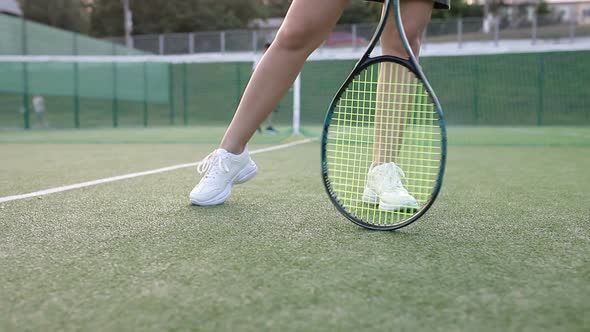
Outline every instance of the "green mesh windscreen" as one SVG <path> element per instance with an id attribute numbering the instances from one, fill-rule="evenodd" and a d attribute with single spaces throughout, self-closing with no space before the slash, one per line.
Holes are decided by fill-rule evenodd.
<path id="1" fill-rule="evenodd" d="M 35 128 L 32 100 L 33 96 L 42 96 L 45 101 L 45 117 L 50 128 L 95 127 L 187 125 L 208 126 L 226 126 L 232 118 L 243 91 L 253 71 L 253 58 L 249 57 L 243 62 L 173 62 L 168 58 L 152 57 L 148 59 L 141 57 L 23 57 L 0 58 L 0 128 L 27 128 L 26 117 L 30 122 L 27 127 Z M 283 99 L 273 114 L 273 124 L 285 128 L 291 127 L 293 115 L 293 93 L 292 88 Z M 30 108 L 29 117 L 25 113 L 25 106 Z"/>
<path id="2" fill-rule="evenodd" d="M 580 82 L 590 82 L 590 51 L 574 51 L 570 52 L 558 52 L 428 57 L 421 57 L 420 62 L 445 111 L 445 120 L 448 125 L 507 126 L 564 125 L 590 125 L 590 102 L 585 85 Z M 335 60 L 309 61 L 305 64 L 302 76 L 302 126 L 323 123 L 323 112 L 319 111 L 327 108 L 331 99 L 354 65 L 356 60 Z"/>
<path id="3" fill-rule="evenodd" d="M 144 106 L 169 105 L 169 65 L 164 63 L 120 62 L 16 62 L 0 62 L 0 127 L 23 127 L 24 107 L 29 107 L 32 113 L 32 97 L 43 96 L 45 103 L 47 125 L 56 128 L 81 127 L 109 127 L 117 125 L 137 126 L 143 124 Z"/>
<path id="4" fill-rule="evenodd" d="M 26 67 L 19 61 L 0 59 L 0 128 L 23 128 L 25 124 L 22 112 L 25 99 L 29 101 L 34 94 L 42 94 L 47 100 L 47 116 L 50 128 L 76 127 L 76 111 L 79 117 L 79 127 L 111 127 L 116 123 L 123 126 L 202 125 L 227 125 L 231 119 L 245 87 L 250 78 L 255 57 L 251 55 L 238 56 L 226 55 L 232 58 L 230 62 L 219 56 L 189 58 L 185 63 L 167 63 L 168 58 L 147 63 L 145 73 L 141 59 L 124 57 L 110 57 L 106 63 L 101 57 L 76 60 L 80 63 L 76 77 L 73 62 L 52 62 L 36 63 Z M 445 119 L 448 125 L 483 126 L 590 125 L 590 100 L 583 82 L 590 81 L 590 51 L 573 51 L 517 54 L 423 57 L 421 63 L 445 110 Z M 333 96 L 352 68 L 357 58 L 346 60 L 315 57 L 304 65 L 301 75 L 301 125 L 303 133 L 319 137 L 325 113 Z M 282 101 L 274 118 L 279 125 L 292 126 L 294 94 L 291 90 Z M 124 117 L 123 121 L 113 121 L 118 116 Z M 119 64 L 114 68 L 111 60 Z"/>

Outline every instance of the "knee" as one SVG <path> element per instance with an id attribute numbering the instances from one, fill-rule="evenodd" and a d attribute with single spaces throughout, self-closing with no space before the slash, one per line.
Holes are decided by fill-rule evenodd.
<path id="1" fill-rule="evenodd" d="M 382 43 L 383 53 L 386 54 L 404 58 L 408 57 L 407 53 L 403 44 L 400 37 L 396 36 L 398 38 L 388 38 L 387 40 L 383 40 Z M 422 37 L 421 33 L 411 33 L 406 35 L 411 48 L 414 54 L 418 57 L 420 52 Z"/>
<path id="2" fill-rule="evenodd" d="M 291 51 L 296 51 L 312 49 L 316 46 L 313 38 L 311 37 L 314 35 L 303 26 L 291 26 L 280 29 L 278 33 L 274 44 L 278 47 Z"/>

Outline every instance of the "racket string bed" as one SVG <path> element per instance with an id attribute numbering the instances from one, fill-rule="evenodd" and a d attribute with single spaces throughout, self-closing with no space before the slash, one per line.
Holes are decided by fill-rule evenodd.
<path id="1" fill-rule="evenodd" d="M 333 124 L 330 128 L 327 137 L 327 148 L 328 170 L 333 192 L 346 210 L 358 219 L 378 225 L 394 225 L 404 221 L 414 214 L 404 209 L 393 211 L 381 211 L 377 204 L 368 204 L 361 198 L 367 185 L 367 174 L 375 163 L 376 155 L 383 155 L 406 172 L 405 187 L 416 199 L 422 207 L 429 199 L 438 175 L 440 166 L 440 138 L 435 133 L 440 130 L 435 108 L 423 86 L 407 68 L 389 63 L 385 65 L 376 64 L 367 68 L 351 81 L 348 88 L 336 105 L 333 116 Z M 382 85 L 383 77 L 388 80 L 394 78 L 399 84 L 392 82 Z"/>

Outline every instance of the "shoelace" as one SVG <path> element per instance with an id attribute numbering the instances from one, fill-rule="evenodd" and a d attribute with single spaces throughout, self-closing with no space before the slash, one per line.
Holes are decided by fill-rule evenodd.
<path id="1" fill-rule="evenodd" d="M 386 171 L 382 173 L 383 178 L 384 176 L 384 181 L 381 182 L 381 191 L 395 191 L 400 189 L 405 190 L 403 186 L 402 181 L 405 177 L 405 172 L 397 165 L 392 163 L 388 165 L 388 166 Z"/>
<path id="2" fill-rule="evenodd" d="M 212 170 L 216 170 L 223 169 L 226 173 L 229 172 L 229 167 L 225 164 L 224 160 L 221 156 L 221 151 L 216 150 L 210 154 L 197 164 L 197 171 L 200 175 L 205 174 L 205 177 L 210 177 L 216 174 L 216 171 L 210 172 Z M 218 168 L 213 167 L 217 162 Z"/>

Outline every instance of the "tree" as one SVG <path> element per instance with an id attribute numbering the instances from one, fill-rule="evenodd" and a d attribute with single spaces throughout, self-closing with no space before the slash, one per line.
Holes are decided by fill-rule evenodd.
<path id="1" fill-rule="evenodd" d="M 25 17 L 30 20 L 56 27 L 72 31 L 86 33 L 88 30 L 89 23 L 87 2 L 78 0 L 19 0 L 22 9 Z"/>
<path id="2" fill-rule="evenodd" d="M 432 18 L 439 18 L 462 17 L 480 17 L 484 16 L 484 6 L 475 4 L 471 5 L 464 0 L 453 0 L 451 4 L 451 10 L 437 10 L 433 11 Z M 486 0 L 487 4 L 490 0 Z"/>
<path id="3" fill-rule="evenodd" d="M 339 24 L 354 24 L 361 23 L 374 22 L 378 21 L 381 15 L 382 5 L 375 3 L 368 3 L 364 0 L 352 0 L 349 5 L 345 10 L 340 20 L 339 19 Z"/>
<path id="4" fill-rule="evenodd" d="M 202 31 L 207 30 L 234 29 L 245 28 L 250 20 L 264 15 L 264 11 L 258 0 L 150 0 L 148 6 L 146 1 L 131 0 L 130 3 L 133 14 L 134 28 L 134 34 L 141 34 Z M 91 12 L 91 32 L 97 36 L 119 36 L 124 34 L 123 11 L 120 0 L 95 0 Z"/>
<path id="5" fill-rule="evenodd" d="M 351 0 L 349 6 L 346 7 L 340 20 L 339 19 L 339 24 L 352 24 L 359 23 L 374 22 L 378 20 L 380 16 L 382 5 L 375 3 L 369 3 L 364 0 Z M 266 17 L 283 17 L 286 13 L 290 5 L 291 1 L 285 0 L 260 0 L 260 3 L 263 8 L 262 10 Z"/>
<path id="6" fill-rule="evenodd" d="M 551 13 L 551 11 L 546 1 L 545 0 L 541 0 L 536 9 L 537 16 L 538 15 L 546 15 Z"/>
<path id="7" fill-rule="evenodd" d="M 260 0 L 260 4 L 263 9 L 265 17 L 283 17 L 286 13 L 290 5 L 290 1 L 284 0 Z"/>
<path id="8" fill-rule="evenodd" d="M 131 9 L 133 13 L 134 29 L 134 34 L 143 34 L 235 29 L 246 29 L 250 21 L 257 18 L 280 17 L 285 15 L 292 1 L 283 0 L 150 0 L 148 6 L 146 1 L 136 0 L 130 0 Z M 120 36 L 124 35 L 123 14 L 121 0 L 92 0 L 90 17 L 92 34 L 99 37 L 114 36 Z M 381 5 L 368 3 L 364 0 L 352 0 L 350 4 L 345 10 L 339 23 L 348 24 L 374 22 L 379 19 L 381 11 Z"/>

